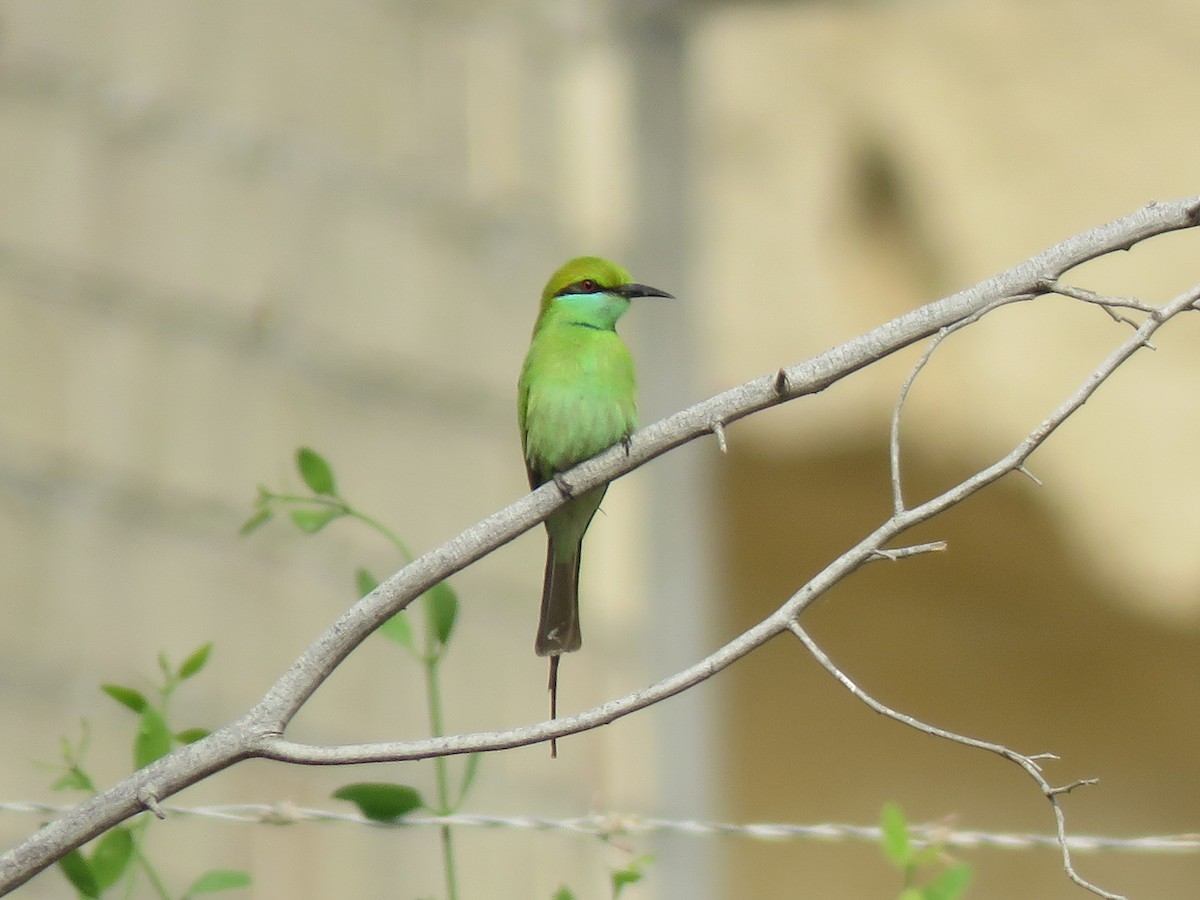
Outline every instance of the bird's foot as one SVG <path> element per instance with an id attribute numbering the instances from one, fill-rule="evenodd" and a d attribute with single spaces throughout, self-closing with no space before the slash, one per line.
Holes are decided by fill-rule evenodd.
<path id="1" fill-rule="evenodd" d="M 631 455 L 632 445 L 632 434 L 626 434 L 621 439 L 621 444 L 623 447 L 627 458 Z"/>
<path id="2" fill-rule="evenodd" d="M 560 473 L 554 473 L 552 477 L 555 484 L 564 498 L 569 499 L 573 497 L 574 492 L 572 487 Z"/>

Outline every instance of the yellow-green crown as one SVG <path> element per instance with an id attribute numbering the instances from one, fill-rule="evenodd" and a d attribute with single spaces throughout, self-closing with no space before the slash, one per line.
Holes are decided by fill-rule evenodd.
<path id="1" fill-rule="evenodd" d="M 626 269 L 607 259 L 595 256 L 580 256 L 566 262 L 552 274 L 543 291 L 542 298 L 543 305 L 572 285 L 585 285 L 591 281 L 590 290 L 613 288 L 630 283 L 631 277 Z"/>

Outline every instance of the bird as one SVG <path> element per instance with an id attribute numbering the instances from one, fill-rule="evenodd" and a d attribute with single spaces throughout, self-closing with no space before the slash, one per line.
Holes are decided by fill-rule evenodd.
<path id="1" fill-rule="evenodd" d="M 634 299 L 648 297 L 675 298 L 670 293 L 632 281 L 628 271 L 610 260 L 595 255 L 570 258 L 551 275 L 541 295 L 540 308 L 518 382 L 518 422 L 526 469 L 531 490 L 555 479 L 564 494 L 569 493 L 559 474 L 619 442 L 627 443 L 637 426 L 636 377 L 632 356 L 614 328 Z M 549 658 L 550 719 L 557 717 L 557 670 L 560 656 L 581 648 L 578 590 L 582 539 L 608 488 L 605 484 L 574 496 L 545 520 L 548 542 L 539 622 L 535 643 L 535 654 Z M 551 740 L 551 757 L 557 756 L 556 741 Z"/>

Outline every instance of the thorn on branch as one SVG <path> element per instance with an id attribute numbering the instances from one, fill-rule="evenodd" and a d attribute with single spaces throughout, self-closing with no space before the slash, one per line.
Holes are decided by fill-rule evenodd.
<path id="1" fill-rule="evenodd" d="M 1016 471 L 1030 479 L 1034 484 L 1040 487 L 1044 484 L 1042 480 L 1032 473 L 1026 466 L 1022 464 L 1016 468 Z"/>
<path id="2" fill-rule="evenodd" d="M 787 375 L 784 369 L 780 368 L 775 377 L 773 387 L 775 392 L 778 396 L 783 397 L 787 395 L 789 388 L 789 383 Z"/>
<path id="3" fill-rule="evenodd" d="M 161 820 L 166 818 L 166 814 L 160 805 L 158 800 L 156 788 L 152 785 L 146 785 L 138 791 L 137 798 L 139 802 Z"/>
<path id="4" fill-rule="evenodd" d="M 1131 319 L 1117 312 L 1115 308 L 1110 304 L 1100 304 L 1102 309 L 1117 323 L 1126 324 L 1135 329 L 1139 326 Z"/>
<path id="5" fill-rule="evenodd" d="M 554 473 L 553 480 L 564 499 L 571 499 L 573 496 L 573 489 L 564 476 L 560 473 Z"/>
<path id="6" fill-rule="evenodd" d="M 718 419 L 711 424 L 711 430 L 717 440 L 719 449 L 722 454 L 726 454 L 728 451 L 724 426 L 722 422 Z"/>

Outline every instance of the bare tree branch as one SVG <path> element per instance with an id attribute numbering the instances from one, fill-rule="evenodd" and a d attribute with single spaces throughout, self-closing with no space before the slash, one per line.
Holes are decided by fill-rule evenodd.
<path id="1" fill-rule="evenodd" d="M 965 317 L 940 329 L 916 363 L 903 383 L 892 415 L 889 440 L 889 460 L 893 505 L 893 511 L 899 513 L 905 509 L 900 468 L 900 426 L 903 409 L 912 386 L 942 342 L 952 334 L 978 321 L 989 312 L 1009 304 L 1034 299 L 1033 294 L 1022 294 L 1014 296 L 997 298 Z"/>
<path id="2" fill-rule="evenodd" d="M 1078 875 L 1072 864 L 1065 825 L 1065 817 L 1056 797 L 1077 787 L 1096 783 L 1096 779 L 1079 780 L 1062 787 L 1052 787 L 1046 779 L 1038 762 L 1048 755 L 1028 756 L 1017 752 L 1003 745 L 968 737 L 921 721 L 907 714 L 899 712 L 885 705 L 864 691 L 839 669 L 797 622 L 791 622 L 790 629 L 822 666 L 856 697 L 876 712 L 926 734 L 996 754 L 1020 766 L 1037 784 L 1052 806 L 1056 820 L 1057 838 L 1066 874 L 1078 885 L 1108 900 L 1127 900 L 1123 896 L 1110 893 L 1087 881 Z"/>
<path id="3" fill-rule="evenodd" d="M 1049 279 L 1042 283 L 1047 292 L 1058 294 L 1062 296 L 1098 305 L 1115 321 L 1126 324 L 1136 329 L 1138 323 L 1118 312 L 1117 308 L 1127 308 L 1146 313 L 1152 312 L 1153 308 L 1135 298 L 1104 295 L 1088 290 L 1065 284 L 1057 279 Z"/>
<path id="4" fill-rule="evenodd" d="M 568 718 L 509 730 L 431 740 L 315 748 L 288 741 L 283 735 L 290 720 L 327 677 L 376 627 L 429 588 L 535 526 L 564 502 L 559 488 L 549 483 L 416 559 L 345 612 L 290 667 L 251 710 L 196 743 L 182 747 L 51 822 L 0 857 L 0 895 L 12 890 L 68 852 L 136 813 L 156 807 L 161 800 L 243 759 L 258 757 L 313 764 L 394 760 L 504 748 L 560 737 L 604 724 L 697 684 L 786 629 L 813 599 L 883 550 L 891 539 L 1014 469 L 1127 357 L 1141 347 L 1158 326 L 1179 311 L 1177 300 L 1149 317 L 1072 398 L 1006 457 L 946 493 L 908 511 L 903 508 L 794 595 L 772 615 L 697 664 L 646 689 Z M 637 432 L 626 447 L 615 447 L 573 468 L 562 477 L 576 494 L 611 480 L 684 443 L 711 432 L 721 436 L 730 423 L 761 410 L 821 390 L 877 360 L 1003 302 L 1041 294 L 1071 268 L 1116 250 L 1126 250 L 1149 237 L 1200 225 L 1200 196 L 1177 201 L 1151 204 L 1137 212 L 1071 238 L 984 282 L 904 315 L 812 359 L 723 392 Z M 1191 308 L 1197 296 L 1187 295 L 1185 306 Z"/>
<path id="5" fill-rule="evenodd" d="M 948 547 L 947 541 L 942 540 L 909 546 L 876 550 L 868 560 L 885 559 L 891 561 L 895 561 L 917 555 L 927 553 L 945 551 Z"/>

